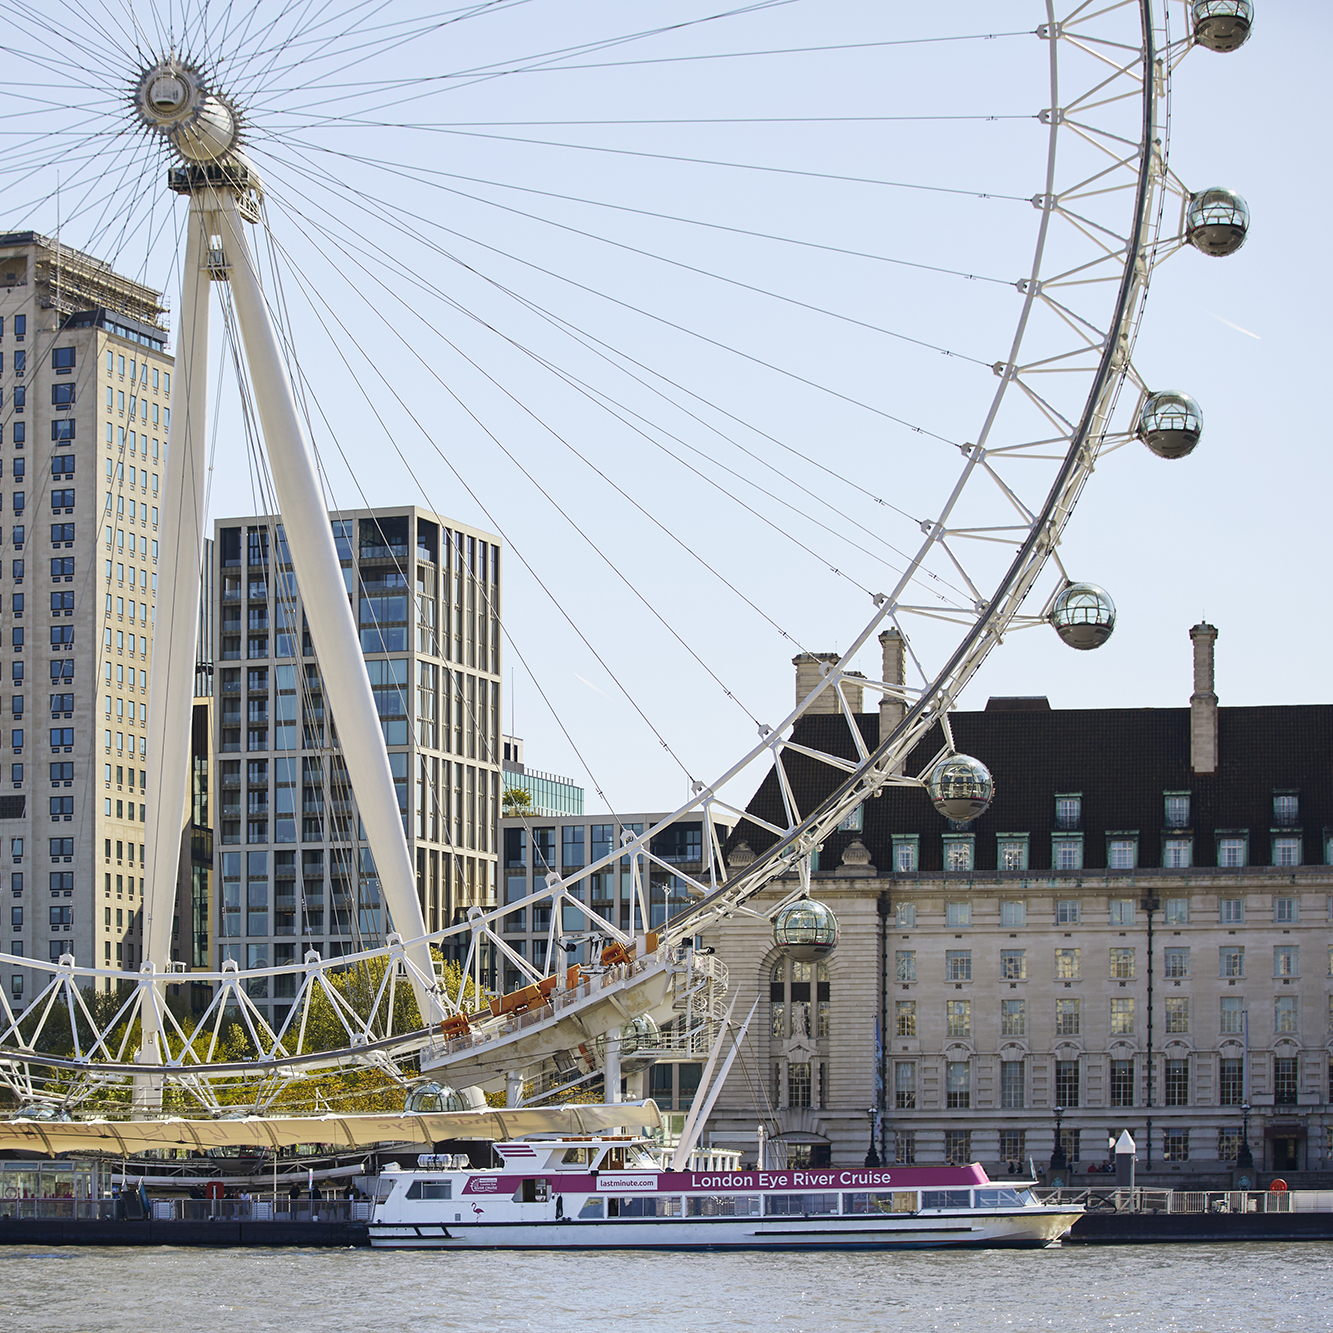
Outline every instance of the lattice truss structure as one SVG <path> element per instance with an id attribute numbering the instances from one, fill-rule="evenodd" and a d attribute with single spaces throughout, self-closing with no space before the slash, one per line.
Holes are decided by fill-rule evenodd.
<path id="1" fill-rule="evenodd" d="M 412 1066 L 443 1071 L 458 1085 L 502 1082 L 506 1071 L 537 1068 L 554 1056 L 570 1082 L 619 1057 L 611 1050 L 626 1014 L 685 1019 L 686 1043 L 708 1036 L 721 1020 L 726 968 L 694 947 L 700 932 L 739 912 L 778 877 L 795 876 L 793 890 L 764 916 L 809 893 L 810 856 L 850 812 L 888 785 L 925 786 L 936 763 L 954 753 L 948 717 L 969 681 L 1010 631 L 1048 624 L 1075 578 L 1061 558 L 1061 537 L 1099 461 L 1137 439 L 1168 458 L 1188 451 L 1199 438 L 1198 410 L 1183 396 L 1165 395 L 1132 361 L 1149 287 L 1157 266 L 1189 244 L 1214 255 L 1227 253 L 1245 239 L 1245 204 L 1225 191 L 1192 191 L 1168 164 L 1171 77 L 1178 63 L 1215 33 L 1211 21 L 1248 23 L 1249 5 L 1238 0 L 1210 0 L 1171 7 L 1157 0 L 1090 0 L 1062 11 L 1050 0 L 1036 38 L 1046 45 L 1048 77 L 1040 113 L 1047 144 L 1043 189 L 1031 198 L 1035 236 L 1028 270 L 1012 276 L 1019 307 L 1010 344 L 995 349 L 993 397 L 973 439 L 958 446 L 958 475 L 934 514 L 919 519 L 920 538 L 896 583 L 873 596 L 864 622 L 812 692 L 715 780 L 694 782 L 691 797 L 662 821 L 574 873 L 551 872 L 531 897 L 472 914 L 466 923 L 428 935 L 422 925 L 410 872 L 397 901 L 386 869 L 385 894 L 399 930 L 382 949 L 326 961 L 311 952 L 299 967 L 189 974 L 214 989 L 207 1011 L 186 1025 L 166 1006 L 164 988 L 177 979 L 147 963 L 113 1016 L 93 1016 L 81 989 L 126 980 L 123 972 L 0 956 L 49 978 L 20 1021 L 0 993 L 0 1079 L 26 1101 L 55 1099 L 70 1110 L 109 1085 L 133 1080 L 148 1104 L 160 1104 L 163 1083 L 179 1089 L 181 1104 L 217 1111 L 220 1088 L 246 1087 L 245 1104 L 263 1107 L 290 1084 L 324 1068 L 377 1068 L 407 1086 Z M 643 922 L 651 920 L 646 867 L 674 875 L 694 901 L 653 935 L 636 934 L 595 910 L 589 882 L 625 857 L 633 867 L 633 892 Z M 544 970 L 507 944 L 500 921 L 507 913 L 550 904 L 549 959 L 562 958 L 564 910 L 578 911 L 601 954 L 592 967 Z M 262 200 L 237 160 L 180 184 L 195 208 L 263 223 Z M 706 871 L 691 877 L 652 850 L 657 833 L 687 816 L 703 817 Z M 831 697 L 848 724 L 854 756 L 826 753 L 793 739 L 802 716 Z M 902 635 L 908 669 L 904 681 L 852 678 L 853 662 L 886 629 Z M 848 699 L 852 687 L 898 701 L 901 720 L 872 747 L 862 738 Z M 835 780 L 816 809 L 800 808 L 783 767 L 789 754 L 826 766 Z M 290 1011 L 276 1031 L 249 998 L 248 980 L 295 976 Z M 485 946 L 526 979 L 521 992 L 482 1003 L 478 981 Z M 771 766 L 781 786 L 785 819 L 769 824 L 744 814 L 755 776 Z M 722 832 L 743 816 L 767 830 L 773 843 L 752 859 L 723 859 Z M 945 748 L 922 773 L 904 772 L 906 756 L 938 725 Z M 250 264 L 238 227 L 225 255 L 209 259 L 215 282 Z M 369 1004 L 350 1005 L 330 975 L 361 967 L 368 978 Z M 252 1054 L 238 1062 L 222 1058 L 221 1035 L 233 1018 L 243 1026 Z M 73 1059 L 37 1055 L 53 1023 L 74 1033 Z M 307 1029 L 316 1011 L 342 1035 L 311 1051 Z M 451 990 L 432 951 L 443 948 L 463 958 Z M 415 1002 L 405 1031 L 398 997 L 408 989 Z M 345 745 L 349 729 L 333 698 Z M 133 1044 L 140 1027 L 156 1039 Z"/>

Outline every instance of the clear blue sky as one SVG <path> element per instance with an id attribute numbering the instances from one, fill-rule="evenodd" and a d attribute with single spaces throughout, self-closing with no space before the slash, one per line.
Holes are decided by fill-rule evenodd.
<path id="1" fill-rule="evenodd" d="M 249 101 L 254 155 L 268 182 L 272 232 L 291 264 L 282 280 L 335 504 L 421 502 L 508 538 L 505 618 L 513 640 L 515 718 L 531 764 L 592 783 L 537 684 L 617 809 L 663 808 L 684 797 L 684 772 L 711 778 L 790 706 L 792 639 L 819 651 L 846 647 L 924 513 L 933 513 L 962 459 L 948 442 L 974 439 L 1008 345 L 1039 214 L 1025 201 L 1043 187 L 1045 45 L 1033 35 L 1045 6 L 1011 1 L 912 7 L 853 0 L 790 0 L 556 60 L 545 53 L 724 12 L 701 1 L 516 0 L 461 8 L 351 5 L 344 37 L 325 13 L 287 32 L 279 4 L 258 3 L 250 29 L 212 32 L 224 76 Z M 1315 597 L 1323 570 L 1324 423 L 1316 414 L 1326 355 L 1327 270 L 1318 247 L 1326 176 L 1310 148 L 1328 101 L 1314 3 L 1268 2 L 1249 45 L 1230 57 L 1194 51 L 1173 80 L 1171 164 L 1191 188 L 1227 183 L 1248 198 L 1255 222 L 1246 248 L 1222 262 L 1186 250 L 1156 275 L 1135 361 L 1151 385 L 1189 391 L 1205 411 L 1205 440 L 1190 459 L 1167 464 L 1134 444 L 1107 457 L 1086 491 L 1063 550 L 1071 575 L 1107 586 L 1121 610 L 1116 636 L 1099 653 L 1071 653 L 1045 628 L 1013 634 L 962 702 L 980 707 L 989 693 L 1047 693 L 1055 706 L 1182 706 L 1190 695 L 1188 627 L 1204 616 L 1220 628 L 1218 687 L 1223 704 L 1322 701 L 1329 631 Z M 71 86 L 57 60 L 83 57 L 56 41 L 43 74 L 13 48 L 1 52 L 0 112 L 24 111 L 12 139 L 57 125 L 59 154 L 33 143 L 31 180 L 7 173 L 8 225 L 54 229 L 54 172 L 61 170 L 64 235 L 169 288 L 178 205 L 155 169 L 120 176 L 78 161 L 77 126 L 117 127 L 117 62 L 102 60 Z M 230 390 L 224 387 L 213 513 L 250 512 L 259 504 Z M 127 220 L 93 206 L 104 195 L 131 203 Z M 78 38 L 81 6 L 66 5 L 57 23 Z M 922 630 L 923 651 L 939 656 L 946 642 Z M 154 8 L 137 5 L 152 43 Z"/>

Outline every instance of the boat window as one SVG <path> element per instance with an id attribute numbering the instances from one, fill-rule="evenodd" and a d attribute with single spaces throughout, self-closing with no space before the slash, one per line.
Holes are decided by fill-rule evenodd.
<path id="1" fill-rule="evenodd" d="M 837 1214 L 839 1194 L 833 1193 L 811 1193 L 809 1194 L 774 1194 L 766 1196 L 766 1215 L 792 1215 Z"/>
<path id="2" fill-rule="evenodd" d="M 621 1196 L 611 1202 L 620 1204 L 618 1209 L 612 1208 L 613 1216 L 616 1212 L 622 1218 L 657 1217 L 678 1217 L 682 1215 L 681 1196 Z"/>
<path id="3" fill-rule="evenodd" d="M 565 1164 L 580 1164 L 585 1165 L 589 1164 L 595 1149 L 583 1147 L 585 1148 L 571 1148 L 566 1150 L 561 1160 Z"/>
<path id="4" fill-rule="evenodd" d="M 895 1191 L 891 1192 L 867 1192 L 847 1193 L 843 1195 L 842 1213 L 859 1215 L 915 1212 L 917 1207 L 917 1191 Z"/>
<path id="5" fill-rule="evenodd" d="M 699 1195 L 687 1197 L 688 1216 L 700 1217 L 760 1216 L 760 1195 Z"/>
<path id="6" fill-rule="evenodd" d="M 1011 1188 L 1003 1188 L 988 1190 L 979 1190 L 975 1192 L 975 1202 L 977 1207 L 1018 1207 L 1023 1205 L 1023 1200 L 1018 1191 Z"/>
<path id="7" fill-rule="evenodd" d="M 1022 1206 L 1031 1207 L 1039 1206 L 1038 1200 L 1031 1190 L 1024 1189 L 1019 1194 L 1019 1201 Z"/>
<path id="8" fill-rule="evenodd" d="M 607 1150 L 605 1158 L 601 1165 L 602 1170 L 621 1170 L 625 1168 L 625 1149 L 621 1147 L 614 1147 Z"/>
<path id="9" fill-rule="evenodd" d="M 580 1219 L 602 1219 L 604 1215 L 604 1200 L 599 1197 L 589 1197 L 584 1203 L 578 1215 Z"/>
<path id="10" fill-rule="evenodd" d="M 513 1202 L 534 1203 L 545 1203 L 549 1201 L 549 1182 L 544 1178 L 531 1178 L 522 1180 L 512 1196 Z"/>
<path id="11" fill-rule="evenodd" d="M 965 1190 L 922 1191 L 922 1209 L 957 1208 L 968 1208 L 970 1191 Z"/>
<path id="12" fill-rule="evenodd" d="M 450 1199 L 452 1195 L 452 1181 L 423 1181 L 419 1180 L 413 1182 L 406 1194 L 407 1199 Z"/>

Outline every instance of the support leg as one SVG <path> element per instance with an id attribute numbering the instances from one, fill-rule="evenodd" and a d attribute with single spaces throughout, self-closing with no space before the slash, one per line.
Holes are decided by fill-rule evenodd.
<path id="1" fill-rule="evenodd" d="M 311 447 L 304 430 L 269 309 L 234 199 L 224 202 L 221 228 L 238 322 L 240 326 L 281 517 L 328 698 L 394 929 L 409 942 L 427 933 L 416 890 L 415 872 L 405 835 L 383 737 L 343 579 Z M 439 1022 L 446 1014 L 437 990 L 413 975 L 412 984 L 424 1023 Z M 424 977 L 434 977 L 429 946 L 409 943 L 408 955 Z"/>
<path id="2" fill-rule="evenodd" d="M 168 434 L 163 512 L 167 519 L 160 529 L 159 582 L 149 702 L 147 767 L 151 784 L 143 931 L 145 963 L 164 973 L 170 959 L 172 918 L 175 913 L 178 871 L 190 797 L 190 747 L 199 608 L 201 562 L 205 523 L 207 365 L 210 280 L 206 261 L 210 227 L 205 197 L 191 198 L 183 268 L 174 401 L 176 409 Z M 161 1061 L 159 1024 L 155 1005 L 146 997 L 142 1012 L 142 1045 L 136 1058 L 145 1064 Z M 149 1114 L 160 1101 L 160 1080 L 155 1092 L 145 1076 L 136 1076 L 135 1112 Z"/>

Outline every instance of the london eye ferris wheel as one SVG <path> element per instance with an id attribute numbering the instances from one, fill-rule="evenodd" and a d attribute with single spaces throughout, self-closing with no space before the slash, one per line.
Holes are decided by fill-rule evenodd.
<path id="1" fill-rule="evenodd" d="M 308 1070 L 372 1065 L 406 1086 L 417 1068 L 477 1086 L 620 1026 L 623 1012 L 663 1013 L 705 965 L 692 941 L 785 875 L 797 885 L 774 909 L 780 944 L 817 949 L 836 939 L 836 922 L 809 899 L 809 856 L 854 807 L 887 784 L 919 785 L 945 817 L 967 821 L 983 811 L 1000 776 L 953 748 L 948 716 L 987 657 L 1014 631 L 1046 627 L 1073 650 L 1096 650 L 1113 634 L 1117 610 L 1098 573 L 1066 558 L 1065 531 L 1096 466 L 1126 444 L 1125 467 L 1167 466 L 1200 444 L 1204 413 L 1165 365 L 1136 366 L 1134 348 L 1155 268 L 1181 249 L 1224 258 L 1246 242 L 1248 207 L 1230 187 L 1186 185 L 1169 160 L 1172 71 L 1188 54 L 1233 52 L 1251 33 L 1251 0 L 1153 0 L 953 6 L 907 17 L 852 0 L 813 12 L 799 0 L 720 6 L 678 0 L 637 7 L 524 0 L 444 6 L 175 3 L 34 6 L 5 0 L 6 225 L 43 230 L 173 294 L 176 367 L 163 503 L 180 515 L 160 558 L 148 731 L 152 784 L 142 970 L 0 955 L 38 980 L 23 1014 L 0 995 L 0 1076 L 23 1101 L 74 1108 L 112 1085 L 206 1115 L 228 1102 L 267 1106 Z M 538 632 L 506 614 L 504 641 L 598 794 L 613 793 L 605 741 L 585 737 L 553 663 L 587 665 L 686 796 L 664 822 L 700 816 L 708 853 L 697 877 L 670 866 L 691 901 L 651 934 L 598 914 L 583 887 L 622 855 L 657 864 L 649 828 L 589 865 L 551 873 L 529 900 L 474 904 L 465 920 L 427 932 L 384 742 L 327 515 L 363 502 L 387 474 L 438 513 L 460 505 L 503 538 L 511 581 L 526 585 Z M 350 961 L 309 954 L 296 967 L 192 973 L 213 988 L 206 1012 L 182 1018 L 166 1002 L 179 833 L 185 821 L 200 564 L 209 500 L 244 476 L 260 513 L 280 514 L 316 659 L 394 931 L 350 960 L 381 964 L 363 1012 L 334 999 L 328 977 Z M 799 753 L 836 776 L 813 810 L 783 786 L 785 814 L 759 855 L 723 862 L 720 831 L 743 814 L 756 773 Z M 576 906 L 607 948 L 584 977 L 516 954 L 500 917 L 537 901 L 552 904 L 549 960 L 556 958 L 562 908 Z M 822 645 L 837 642 L 811 694 L 774 717 L 762 662 Z M 518 969 L 535 1005 L 483 1004 L 476 981 L 484 949 Z M 796 735 L 803 714 L 830 704 L 848 720 L 854 756 L 823 753 Z M 853 722 L 853 690 L 884 696 L 890 721 L 872 746 Z M 283 1020 L 256 1009 L 246 985 L 258 974 L 290 978 Z M 946 744 L 924 772 L 903 771 L 907 755 L 938 725 Z M 93 1017 L 86 995 L 123 982 L 114 1012 Z M 335 1040 L 307 1037 L 315 1005 L 335 1012 Z M 224 1056 L 218 1033 L 239 1017 L 246 1051 Z M 52 1014 L 67 1017 L 73 1051 L 51 1049 Z M 440 948 L 462 963 L 441 976 Z"/>

